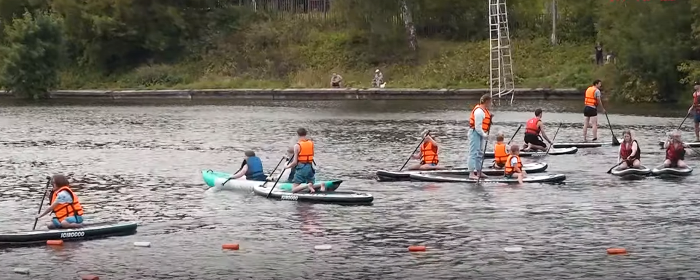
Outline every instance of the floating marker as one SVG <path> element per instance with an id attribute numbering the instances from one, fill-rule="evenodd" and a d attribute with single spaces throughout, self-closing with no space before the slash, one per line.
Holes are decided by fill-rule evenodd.
<path id="1" fill-rule="evenodd" d="M 63 245 L 63 240 L 47 240 L 46 244 L 48 245 L 59 246 Z"/>
<path id="2" fill-rule="evenodd" d="M 607 253 L 612 255 L 621 254 L 627 254 L 627 253 L 626 249 L 622 248 L 609 248 L 608 250 L 607 248 Z"/>
<path id="3" fill-rule="evenodd" d="M 80 276 L 82 280 L 99 280 L 99 277 L 95 275 L 82 275 Z"/>
<path id="4" fill-rule="evenodd" d="M 426 246 L 419 246 L 411 245 L 413 246 L 409 246 L 408 249 L 411 253 L 412 252 L 426 251 Z"/>
<path id="5" fill-rule="evenodd" d="M 235 243 L 230 243 L 232 244 L 224 244 L 222 245 L 222 249 L 231 250 L 239 250 L 239 244 Z"/>
<path id="6" fill-rule="evenodd" d="M 150 247 L 151 245 L 151 243 L 149 242 L 134 242 L 134 246 L 139 247 Z"/>
<path id="7" fill-rule="evenodd" d="M 14 268 L 13 271 L 14 273 L 21 274 L 28 274 L 30 273 L 30 269 L 28 268 Z"/>
<path id="8" fill-rule="evenodd" d="M 314 248 L 317 250 L 329 250 L 333 247 L 330 245 L 316 245 Z"/>
<path id="9" fill-rule="evenodd" d="M 520 252 L 522 251 L 522 247 L 514 246 L 510 247 L 505 247 L 504 250 L 506 252 L 512 253 L 516 252 Z"/>

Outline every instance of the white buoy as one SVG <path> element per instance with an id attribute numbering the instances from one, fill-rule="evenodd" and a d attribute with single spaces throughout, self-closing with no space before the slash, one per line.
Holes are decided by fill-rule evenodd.
<path id="1" fill-rule="evenodd" d="M 28 268 L 14 268 L 13 272 L 19 274 L 28 274 L 30 273 L 30 269 Z"/>
<path id="2" fill-rule="evenodd" d="M 134 242 L 134 246 L 139 247 L 150 247 L 151 245 L 151 243 L 149 242 Z"/>
<path id="3" fill-rule="evenodd" d="M 316 245 L 314 248 L 317 250 L 329 250 L 333 247 L 330 245 Z"/>
<path id="4" fill-rule="evenodd" d="M 520 252 L 522 251 L 522 247 L 514 246 L 512 247 L 505 247 L 504 250 L 506 252 L 512 253 L 516 252 Z"/>

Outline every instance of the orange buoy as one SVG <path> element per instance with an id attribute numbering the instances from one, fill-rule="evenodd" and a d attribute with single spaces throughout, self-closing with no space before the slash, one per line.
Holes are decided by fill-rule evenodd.
<path id="1" fill-rule="evenodd" d="M 53 245 L 58 246 L 63 245 L 63 240 L 47 240 L 46 244 L 49 245 Z"/>
<path id="2" fill-rule="evenodd" d="M 412 245 L 413 246 L 409 246 L 408 249 L 411 252 L 413 252 L 426 251 L 426 246 L 422 246 Z"/>
<path id="3" fill-rule="evenodd" d="M 608 248 L 607 251 L 608 254 L 627 254 L 627 253 L 626 249 L 622 248 Z"/>
<path id="4" fill-rule="evenodd" d="M 222 249 L 233 250 L 239 250 L 239 244 L 235 243 L 230 243 L 232 244 L 224 244 L 222 245 Z"/>
<path id="5" fill-rule="evenodd" d="M 99 280 L 99 277 L 95 275 L 81 275 L 81 280 Z"/>

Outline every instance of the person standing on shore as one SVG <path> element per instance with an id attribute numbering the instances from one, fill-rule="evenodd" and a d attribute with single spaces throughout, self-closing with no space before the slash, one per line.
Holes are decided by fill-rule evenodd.
<path id="1" fill-rule="evenodd" d="M 374 77 L 372 81 L 372 85 L 376 88 L 383 87 L 384 82 L 383 77 L 383 73 L 378 69 L 376 69 L 375 72 Z"/>
<path id="2" fill-rule="evenodd" d="M 688 115 L 694 114 L 694 130 L 696 138 L 696 142 L 700 142 L 700 82 L 695 82 L 694 85 L 693 102 L 688 110 Z"/>
<path id="3" fill-rule="evenodd" d="M 584 101 L 585 105 L 583 113 L 584 115 L 584 121 L 583 134 L 584 142 L 587 142 L 587 133 L 588 127 L 592 127 L 593 138 L 592 141 L 596 141 L 597 139 L 598 122 L 597 118 L 598 108 L 604 113 L 606 113 L 601 100 L 602 99 L 600 90 L 601 84 L 601 80 L 595 80 L 591 86 L 587 89 L 585 93 L 585 97 Z"/>
<path id="4" fill-rule="evenodd" d="M 330 82 L 330 84 L 332 88 L 338 88 L 342 87 L 342 85 L 343 77 L 337 74 L 338 73 L 333 73 Z"/>
<path id="5" fill-rule="evenodd" d="M 469 124 L 470 128 L 468 133 L 469 145 L 468 169 L 471 170 L 470 175 L 470 179 L 487 178 L 487 176 L 482 173 L 483 157 L 484 149 L 491 125 L 492 116 L 489 110 L 492 101 L 490 95 L 486 94 L 481 97 L 479 104 L 474 107 L 470 115 Z"/>

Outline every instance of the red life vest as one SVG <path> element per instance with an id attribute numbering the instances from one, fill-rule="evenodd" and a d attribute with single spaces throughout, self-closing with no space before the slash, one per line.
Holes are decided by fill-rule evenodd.
<path id="1" fill-rule="evenodd" d="M 635 154 L 633 158 L 631 159 L 640 159 L 641 157 L 641 150 L 639 146 L 639 143 L 635 140 L 632 141 L 632 142 L 628 144 L 623 142 L 622 144 L 621 142 L 620 153 L 620 157 L 624 160 L 626 160 L 632 153 L 632 149 L 633 143 L 637 143 L 637 149 Z"/>
<path id="2" fill-rule="evenodd" d="M 673 161 L 683 160 L 684 158 L 685 153 L 685 149 L 682 144 L 678 143 L 671 143 L 667 149 L 666 150 L 666 159 Z"/>
<path id="3" fill-rule="evenodd" d="M 534 118 L 529 119 L 526 124 L 526 128 L 525 133 L 528 134 L 532 134 L 539 135 L 540 133 L 540 127 L 538 127 L 538 124 L 540 120 L 536 117 L 532 117 Z"/>
<path id="4" fill-rule="evenodd" d="M 697 91 L 693 93 L 693 107 L 695 108 L 695 112 L 698 113 L 700 113 L 700 91 Z"/>

